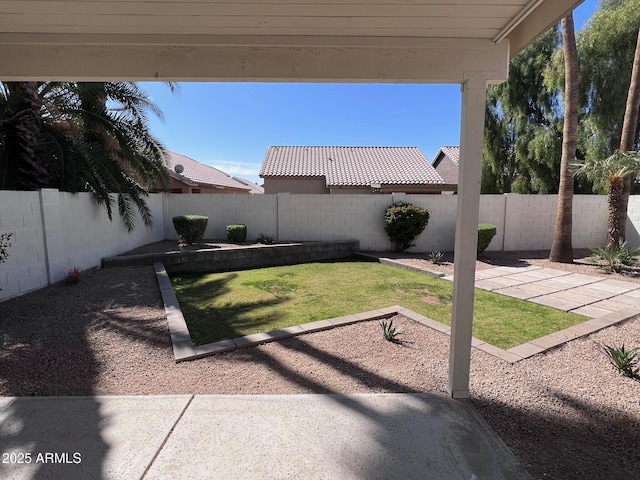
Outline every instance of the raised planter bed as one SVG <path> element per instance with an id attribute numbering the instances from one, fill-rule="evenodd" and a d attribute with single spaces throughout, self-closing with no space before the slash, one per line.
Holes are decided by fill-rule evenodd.
<path id="1" fill-rule="evenodd" d="M 212 272 L 294 264 L 353 257 L 359 248 L 359 240 L 345 240 L 343 241 L 294 243 L 227 248 L 208 248 L 192 250 L 173 251 L 162 253 L 127 255 L 103 258 L 102 267 L 153 265 L 155 263 L 163 263 L 168 273 L 201 272 Z"/>

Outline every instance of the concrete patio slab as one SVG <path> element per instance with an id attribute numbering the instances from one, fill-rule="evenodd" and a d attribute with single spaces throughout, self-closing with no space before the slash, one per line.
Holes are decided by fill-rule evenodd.
<path id="1" fill-rule="evenodd" d="M 228 479 L 309 479 L 313 478 L 348 479 L 424 478 L 455 479 L 487 478 L 496 479 L 527 479 L 531 478 L 518 461 L 473 409 L 470 402 L 453 400 L 437 394 L 386 394 L 382 395 L 268 395 L 246 396 L 196 396 L 191 403 L 145 476 L 145 480 L 157 480 L 177 477 L 195 479 L 223 478 Z"/>
<path id="2" fill-rule="evenodd" d="M 546 279 L 542 279 L 534 284 L 529 285 L 538 285 L 549 290 L 550 293 L 555 293 L 555 292 L 567 290 L 567 289 L 576 287 L 582 285 L 573 285 L 565 282 L 561 282 L 559 278 L 550 278 Z"/>
<path id="3" fill-rule="evenodd" d="M 596 318 L 610 313 L 615 310 L 613 310 L 597 307 L 593 305 L 588 305 L 575 309 L 570 312 L 577 314 L 582 315 L 591 318 Z"/>
<path id="4" fill-rule="evenodd" d="M 598 301 L 598 299 L 594 297 L 576 292 L 576 289 L 571 288 L 567 290 L 553 293 L 551 296 L 561 299 L 568 300 L 572 302 L 576 302 L 582 305 L 587 305 L 592 303 Z"/>
<path id="5" fill-rule="evenodd" d="M 590 276 L 581 274 L 572 273 L 568 275 L 555 277 L 555 281 L 569 285 L 575 287 L 592 284 L 601 281 L 599 277 Z"/>
<path id="6" fill-rule="evenodd" d="M 0 478 L 16 480 L 49 479 L 87 479 L 126 480 L 142 477 L 191 400 L 191 395 L 172 396 L 66 397 L 12 397 L 0 398 L 0 417 L 2 421 L 4 439 L 10 431 L 11 443 L 4 446 L 3 453 L 32 453 L 32 463 L 0 463 Z M 51 459 L 44 461 L 45 453 L 58 454 L 57 460 Z M 37 461 L 37 454 L 43 454 L 43 461 Z"/>
<path id="7" fill-rule="evenodd" d="M 485 280 L 482 282 L 490 282 L 498 285 L 504 288 L 505 287 L 516 286 L 529 283 L 531 280 L 523 280 L 515 277 L 522 277 L 519 275 L 507 275 L 509 276 L 494 277 L 489 280 Z"/>
<path id="8" fill-rule="evenodd" d="M 507 266 L 497 267 L 491 270 L 498 272 L 504 272 L 504 274 L 512 274 L 528 272 L 539 270 L 542 268 L 534 265 L 528 265 L 523 265 Z"/>
<path id="9" fill-rule="evenodd" d="M 554 278 L 571 274 L 569 272 L 555 269 L 547 268 L 541 268 L 527 271 L 527 275 L 540 279 Z"/>
<path id="10" fill-rule="evenodd" d="M 475 287 L 478 288 L 489 291 L 499 290 L 500 289 L 505 288 L 505 285 L 500 283 L 495 282 L 494 279 L 499 277 L 489 279 L 476 281 L 475 283 Z"/>
<path id="11" fill-rule="evenodd" d="M 635 284 L 628 282 L 622 282 L 614 280 L 601 280 L 597 282 L 590 284 L 589 287 L 594 289 L 612 293 L 613 294 L 617 294 L 626 293 L 627 291 L 634 290 L 640 287 L 640 284 Z"/>
<path id="12" fill-rule="evenodd" d="M 498 293 L 520 299 L 525 300 L 535 297 L 540 296 L 540 293 L 534 292 L 528 289 L 526 285 L 521 286 L 507 287 L 499 290 Z"/>
<path id="13" fill-rule="evenodd" d="M 598 285 L 603 282 L 598 282 L 583 286 L 575 287 L 569 290 L 578 294 L 590 296 L 596 300 L 605 300 L 618 293 L 616 290 L 611 291 L 606 288 L 598 288 Z"/>
<path id="14" fill-rule="evenodd" d="M 526 273 L 519 273 L 502 276 L 505 280 L 518 281 L 524 283 L 529 283 L 538 281 L 539 279 L 538 277 L 528 274 L 530 273 L 524 272 Z"/>
<path id="15" fill-rule="evenodd" d="M 547 306 L 568 312 L 568 311 L 576 309 L 582 306 L 579 302 L 575 302 L 568 300 L 560 298 L 555 297 L 554 294 L 550 294 L 530 299 L 531 302 Z"/>
<path id="16" fill-rule="evenodd" d="M 634 308 L 627 303 L 618 301 L 619 297 L 616 296 L 611 299 L 597 302 L 593 303 L 592 306 L 609 310 L 614 311 L 621 310 L 627 308 Z"/>
<path id="17" fill-rule="evenodd" d="M 640 310 L 640 297 L 632 296 L 625 293 L 624 294 L 613 297 L 612 298 L 616 303 L 620 304 L 625 305 L 629 308 L 638 309 Z"/>
<path id="18" fill-rule="evenodd" d="M 625 292 L 625 295 L 637 298 L 640 298 L 640 289 L 635 289 L 637 290 L 632 290 Z"/>
<path id="19" fill-rule="evenodd" d="M 548 285 L 542 282 L 546 282 L 549 280 L 538 280 L 540 281 L 519 286 L 523 289 L 535 294 L 534 296 L 536 296 L 554 293 L 566 289 L 566 285 L 557 284 L 559 286 Z"/>

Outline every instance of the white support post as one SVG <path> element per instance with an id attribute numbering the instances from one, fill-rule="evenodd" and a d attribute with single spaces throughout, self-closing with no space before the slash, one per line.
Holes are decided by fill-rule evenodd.
<path id="1" fill-rule="evenodd" d="M 475 264 L 477 256 L 477 227 L 478 223 L 486 98 L 486 78 L 475 78 L 466 81 L 462 86 L 461 146 L 459 167 L 454 263 L 454 283 L 449 368 L 448 393 L 454 398 L 469 398 L 469 381 L 474 299 Z"/>

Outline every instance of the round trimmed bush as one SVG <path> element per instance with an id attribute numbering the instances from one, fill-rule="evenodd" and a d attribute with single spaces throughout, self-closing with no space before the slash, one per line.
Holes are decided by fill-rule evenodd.
<path id="1" fill-rule="evenodd" d="M 403 252 L 415 245 L 414 241 L 425 229 L 428 223 L 430 215 L 428 210 L 418 207 L 406 202 L 398 201 L 387 208 L 384 216 L 385 224 L 384 228 L 392 243 L 395 251 L 399 252 Z"/>
<path id="2" fill-rule="evenodd" d="M 242 224 L 232 224 L 227 226 L 227 241 L 235 243 L 241 243 L 245 241 L 247 236 L 247 229 L 246 225 Z"/>
<path id="3" fill-rule="evenodd" d="M 478 254 L 484 251 L 489 245 L 492 239 L 496 234 L 496 225 L 482 223 L 478 225 L 478 237 L 477 252 Z"/>
<path id="4" fill-rule="evenodd" d="M 190 245 L 201 241 L 204 236 L 208 221 L 208 217 L 197 215 L 184 215 L 172 217 L 174 227 L 179 237 L 179 241 Z"/>

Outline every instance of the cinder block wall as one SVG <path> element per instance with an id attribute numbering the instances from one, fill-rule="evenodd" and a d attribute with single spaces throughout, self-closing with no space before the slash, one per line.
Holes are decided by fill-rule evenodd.
<path id="1" fill-rule="evenodd" d="M 148 202 L 154 216 L 154 228 L 148 231 L 138 217 L 139 227 L 131 233 L 127 232 L 115 209 L 113 222 L 109 221 L 103 208 L 96 205 L 86 193 L 75 195 L 46 188 L 40 192 L 0 191 L 0 233 L 11 232 L 14 236 L 7 261 L 0 264 L 0 301 L 34 290 L 63 279 L 69 269 L 76 266 L 82 269 L 98 266 L 102 258 L 117 255 L 147 243 L 177 238 L 171 219 L 174 215 L 199 214 L 210 217 L 206 237 L 212 239 L 225 239 L 227 225 L 233 223 L 247 224 L 248 240 L 254 240 L 261 233 L 273 236 L 282 241 L 304 241 L 359 240 L 361 250 L 388 250 L 391 245 L 383 229 L 384 210 L 396 200 L 405 200 L 430 211 L 430 220 L 426 230 L 417 240 L 413 252 L 450 251 L 454 248 L 457 195 L 358 195 L 316 195 L 286 194 L 264 195 L 159 194 L 150 196 Z M 526 250 L 549 249 L 553 238 L 557 203 L 556 195 L 483 195 L 480 200 L 479 222 L 496 224 L 497 232 L 488 250 Z M 607 196 L 575 195 L 573 206 L 573 245 L 577 248 L 601 246 L 605 244 L 607 231 Z M 629 245 L 640 246 L 640 196 L 631 196 L 627 229 Z"/>
<path id="2" fill-rule="evenodd" d="M 206 194 L 173 194 L 165 195 L 164 222 L 164 238 L 177 240 L 178 237 L 173 226 L 172 217 L 182 215 L 203 215 L 208 217 L 208 223 L 204 238 L 211 239 L 226 239 L 226 226 L 230 224 L 247 224 L 247 240 L 255 240 L 260 233 L 273 236 L 277 236 L 277 195 L 257 195 L 235 194 L 228 195 Z"/>
<path id="3" fill-rule="evenodd" d="M 557 195 L 528 195 L 506 194 L 504 251 L 537 250 L 549 249 L 552 244 L 557 211 Z M 573 201 L 573 248 L 581 248 L 601 246 L 606 242 L 607 230 L 607 201 L 606 196 L 585 195 L 575 195 Z"/>
<path id="4" fill-rule="evenodd" d="M 148 230 L 138 216 L 136 223 L 138 227 L 132 232 L 128 233 L 118 214 L 117 205 L 114 205 L 113 222 L 109 221 L 105 209 L 94 202 L 86 192 L 75 195 L 53 189 L 44 189 L 39 192 L 0 191 L 0 233 L 9 232 L 14 234 L 7 261 L 0 264 L 0 301 L 26 293 L 64 279 L 66 273 L 73 267 L 84 269 L 99 266 L 103 257 L 116 255 L 145 244 L 162 240 L 164 236 L 164 219 L 161 195 L 151 195 L 147 200 L 154 217 L 154 227 Z"/>
<path id="5" fill-rule="evenodd" d="M 0 301 L 9 298 L 21 295 L 33 290 L 44 287 L 48 284 L 47 267 L 44 244 L 40 196 L 40 192 L 26 192 L 0 191 L 0 233 L 11 233 L 12 237 L 10 241 L 12 245 L 8 250 L 9 255 L 4 263 L 0 263 Z"/>

